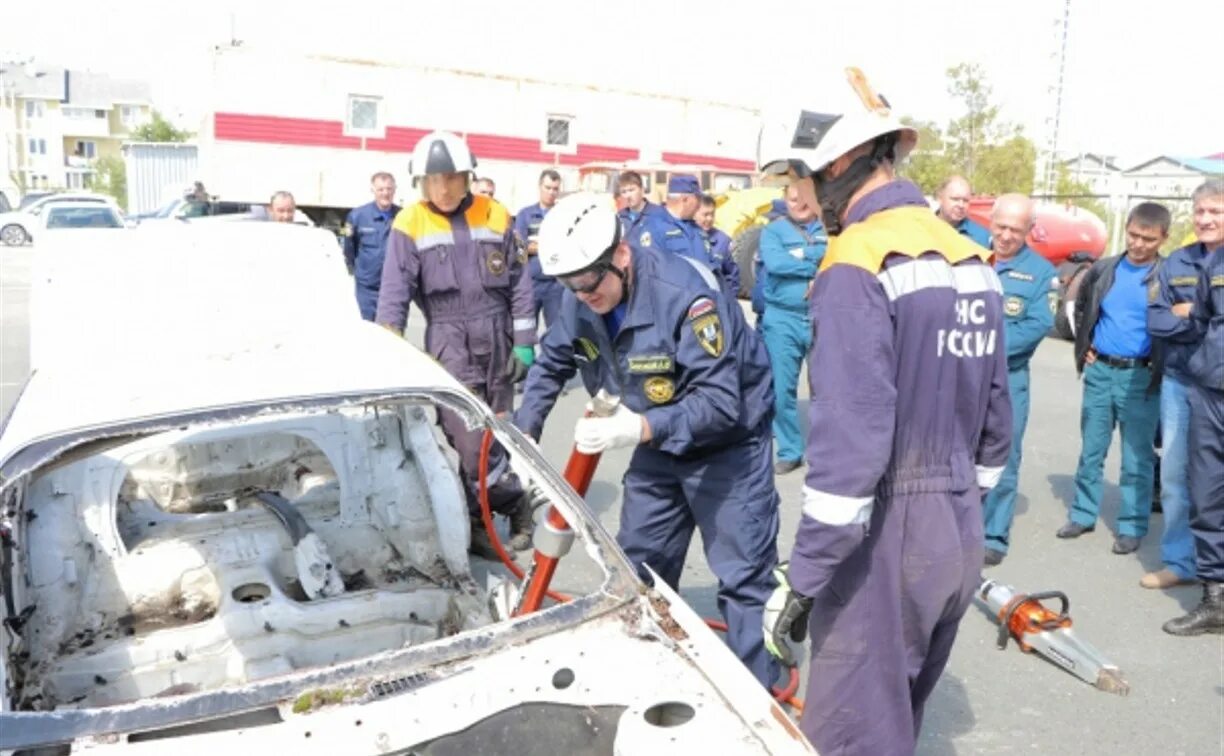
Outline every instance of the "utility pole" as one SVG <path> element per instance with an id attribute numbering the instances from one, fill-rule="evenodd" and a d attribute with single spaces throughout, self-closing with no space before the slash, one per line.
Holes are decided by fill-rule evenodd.
<path id="1" fill-rule="evenodd" d="M 1066 62 L 1066 58 L 1071 4 L 1071 0 L 1064 0 L 1064 12 L 1061 24 L 1061 42 L 1058 57 L 1057 83 L 1055 89 L 1055 99 L 1052 131 L 1048 145 L 1048 157 L 1045 168 L 1043 182 L 1045 194 L 1053 194 L 1056 188 L 1060 125 Z"/>

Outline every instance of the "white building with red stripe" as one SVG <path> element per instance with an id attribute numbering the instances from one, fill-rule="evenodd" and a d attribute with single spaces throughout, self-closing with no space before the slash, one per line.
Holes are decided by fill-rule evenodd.
<path id="1" fill-rule="evenodd" d="M 539 171 L 552 166 L 562 174 L 564 190 L 577 188 L 579 166 L 593 162 L 700 164 L 721 170 L 751 172 L 758 128 L 757 111 L 744 106 L 666 95 L 505 76 L 496 73 L 322 56 L 288 58 L 245 47 L 222 47 L 214 52 L 210 107 L 200 131 L 200 176 L 210 193 L 229 200 L 263 202 L 277 189 L 293 192 L 300 207 L 346 209 L 370 201 L 369 178 L 375 171 L 388 171 L 397 177 L 402 202 L 418 196 L 406 171 L 409 153 L 417 140 L 430 130 L 449 129 L 464 136 L 478 158 L 478 173 L 497 182 L 497 198 L 513 210 L 534 201 Z"/>

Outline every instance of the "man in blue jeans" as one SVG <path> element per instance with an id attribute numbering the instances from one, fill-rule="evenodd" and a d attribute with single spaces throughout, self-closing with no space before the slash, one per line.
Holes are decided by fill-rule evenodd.
<path id="1" fill-rule="evenodd" d="M 1162 569 L 1143 576 L 1140 583 L 1144 588 L 1162 589 L 1193 581 L 1195 574 L 1195 548 L 1190 526 L 1190 499 L 1187 486 L 1188 434 L 1190 419 L 1189 378 L 1186 372 L 1188 360 L 1202 340 L 1203 332 L 1191 315 L 1196 289 L 1210 249 L 1219 246 L 1224 239 L 1214 236 L 1218 231 L 1205 227 L 1201 231 L 1197 220 L 1216 199 L 1213 194 L 1219 194 L 1219 180 L 1201 185 L 1192 196 L 1199 241 L 1175 251 L 1163 262 L 1154 285 L 1149 293 L 1148 328 L 1155 342 L 1165 349 L 1161 399 L 1162 460 L 1161 465 L 1161 503 L 1164 525 L 1161 547 Z"/>
<path id="2" fill-rule="evenodd" d="M 1121 503 L 1113 552 L 1120 555 L 1134 552 L 1148 529 L 1155 459 L 1153 444 L 1159 419 L 1160 349 L 1154 350 L 1147 329 L 1148 290 L 1159 265 L 1158 250 L 1167 238 L 1171 218 L 1168 210 L 1160 204 L 1145 201 L 1130 211 L 1126 226 L 1127 249 L 1125 255 L 1100 259 L 1089 269 L 1080 285 L 1075 303 L 1076 365 L 1084 380 L 1081 413 L 1082 448 L 1075 479 L 1076 491 L 1068 522 L 1056 534 L 1061 538 L 1074 538 L 1095 529 L 1102 493 L 1103 465 L 1116 425 L 1121 431 Z"/>
<path id="3" fill-rule="evenodd" d="M 764 309 L 761 328 L 773 375 L 775 408 L 773 431 L 777 447 L 776 474 L 784 475 L 800 467 L 804 450 L 797 405 L 797 391 L 800 372 L 812 344 L 812 334 L 809 307 L 810 294 L 819 264 L 829 242 L 815 209 L 804 203 L 793 185 L 786 191 L 787 216 L 773 221 L 762 230 L 759 249 Z"/>
<path id="4" fill-rule="evenodd" d="M 1024 195 L 1008 194 L 997 199 L 991 214 L 991 242 L 995 269 L 1002 284 L 1009 389 L 1013 414 L 1012 443 L 1006 469 L 984 501 L 985 564 L 992 567 L 1001 563 L 1007 552 L 1015 504 L 1023 438 L 1027 422 L 1029 402 L 1029 361 L 1053 323 L 1052 283 L 1056 275 L 1055 267 L 1026 245 L 1026 237 L 1034 222 L 1032 201 Z"/>

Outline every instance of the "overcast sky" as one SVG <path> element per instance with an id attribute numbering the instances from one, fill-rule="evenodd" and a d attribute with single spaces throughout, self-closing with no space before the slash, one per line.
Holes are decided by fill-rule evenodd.
<path id="1" fill-rule="evenodd" d="M 0 29 L 0 56 L 33 55 L 41 61 L 149 80 L 157 106 L 190 122 L 203 114 L 209 48 L 235 35 L 250 46 L 432 64 L 688 95 L 759 106 L 778 88 L 803 89 L 805 72 L 817 67 L 859 65 L 900 112 L 941 123 L 957 113 L 957 104 L 947 95 L 945 69 L 962 61 L 983 65 L 1006 118 L 1019 122 L 1043 147 L 1054 104 L 1062 0 L 913 0 L 681 2 L 629 0 L 538 2 L 531 0 L 333 3 L 139 2 L 62 0 L 54 5 L 8 2 Z M 1209 0 L 1116 1 L 1072 0 L 1059 151 L 1117 154 L 1125 165 L 1158 154 L 1197 156 L 1224 151 L 1224 2 Z"/>

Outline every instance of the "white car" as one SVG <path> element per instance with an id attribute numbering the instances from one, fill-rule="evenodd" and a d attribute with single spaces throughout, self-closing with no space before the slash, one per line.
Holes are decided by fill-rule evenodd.
<path id="1" fill-rule="evenodd" d="M 74 201 L 49 203 L 39 214 L 40 227 L 47 231 L 98 229 L 121 229 L 126 227 L 125 221 L 117 207 L 106 203 Z"/>
<path id="2" fill-rule="evenodd" d="M 33 230 L 43 227 L 45 222 L 41 217 L 47 208 L 66 202 L 94 204 L 107 206 L 122 217 L 122 213 L 113 198 L 103 195 L 88 193 L 56 193 L 41 198 L 31 203 L 23 209 L 0 214 L 0 243 L 9 246 L 19 246 L 33 240 Z"/>
<path id="3" fill-rule="evenodd" d="M 360 318 L 334 237 L 324 230 L 268 222 L 160 225 L 129 234 L 98 234 L 88 250 L 76 247 L 73 234 L 55 234 L 38 258 L 31 301 L 31 375 L 0 434 L 0 591 L 4 616 L 0 660 L 0 752 L 121 754 L 660 753 L 813 754 L 790 719 L 689 607 L 665 586 L 643 586 L 613 540 L 532 443 L 425 355 L 391 332 Z M 574 527 L 577 546 L 561 560 L 557 582 L 573 599 L 516 616 L 521 587 L 502 566 L 468 556 L 469 517 L 452 456 L 434 422 L 439 410 L 458 412 L 508 449 L 512 470 L 548 498 Z M 541 524 L 536 543 L 559 540 Z"/>

